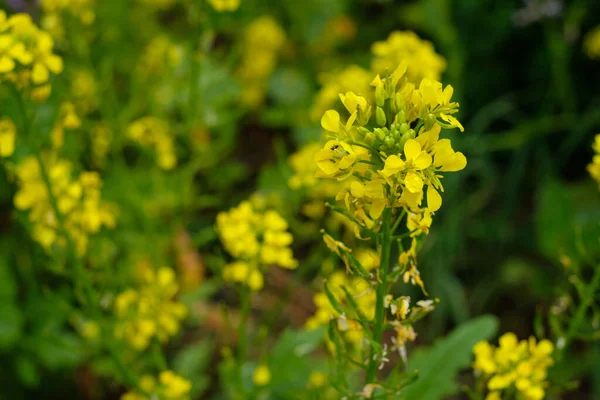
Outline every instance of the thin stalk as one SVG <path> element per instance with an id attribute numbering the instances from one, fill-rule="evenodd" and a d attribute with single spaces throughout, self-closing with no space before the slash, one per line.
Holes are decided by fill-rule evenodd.
<path id="1" fill-rule="evenodd" d="M 251 292 L 250 287 L 244 286 L 240 293 L 241 308 L 240 319 L 238 330 L 238 369 L 240 389 L 240 393 L 244 394 L 243 379 L 242 369 L 246 359 L 247 343 L 247 328 L 250 309 L 251 297 Z"/>
<path id="2" fill-rule="evenodd" d="M 581 303 L 578 308 L 573 319 L 572 319 L 568 329 L 566 337 L 564 339 L 564 345 L 561 350 L 562 355 L 567 348 L 572 340 L 573 340 L 585 318 L 588 309 L 592 304 L 596 292 L 600 286 L 600 265 L 597 265 L 594 274 L 590 283 L 587 287 L 585 292 L 581 299 Z"/>
<path id="3" fill-rule="evenodd" d="M 379 270 L 379 275 L 380 281 L 377 287 L 376 294 L 375 324 L 373 331 L 372 341 L 379 344 L 382 344 L 385 317 L 384 298 L 387 293 L 387 281 L 390 262 L 392 237 L 391 239 L 391 209 L 387 207 L 384 211 L 382 221 L 383 222 L 381 236 L 381 252 Z M 367 383 L 372 383 L 376 381 L 377 362 L 376 349 L 372 346 L 369 360 L 367 376 Z"/>

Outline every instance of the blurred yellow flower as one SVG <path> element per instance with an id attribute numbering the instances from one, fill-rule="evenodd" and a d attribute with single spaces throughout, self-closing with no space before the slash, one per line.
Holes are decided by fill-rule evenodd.
<path id="1" fill-rule="evenodd" d="M 167 121 L 152 116 L 148 116 L 139 119 L 130 124 L 127 129 L 127 134 L 128 138 L 144 147 L 152 147 L 156 151 L 157 157 L 157 163 L 159 167 L 165 170 L 173 169 L 177 163 L 172 135 Z"/>
<path id="2" fill-rule="evenodd" d="M 264 386 L 270 383 L 271 377 L 271 373 L 269 368 L 265 365 L 259 365 L 255 370 L 252 376 L 252 380 L 255 385 L 260 386 Z"/>
<path id="3" fill-rule="evenodd" d="M 592 163 L 588 164 L 587 169 L 590 174 L 598 183 L 600 186 L 600 134 L 595 135 L 595 141 L 592 147 L 595 153 L 593 157 Z"/>
<path id="4" fill-rule="evenodd" d="M 0 157 L 8 157 L 12 155 L 14 151 L 15 147 L 16 131 L 16 127 L 12 120 L 8 117 L 4 117 L 0 119 Z"/>
<path id="5" fill-rule="evenodd" d="M 162 267 L 155 271 L 149 266 L 142 266 L 142 284 L 138 289 L 130 288 L 117 295 L 114 304 L 114 311 L 117 321 L 114 333 L 117 338 L 126 340 L 136 350 L 145 350 L 150 344 L 152 339 L 156 338 L 162 342 L 166 342 L 171 337 L 178 333 L 182 319 L 186 316 L 187 310 L 185 306 L 173 299 L 179 289 L 174 271 L 168 267 Z"/>
<path id="6" fill-rule="evenodd" d="M 407 69 L 406 76 L 411 83 L 419 84 L 424 77 L 435 80 L 439 80 L 446 67 L 446 62 L 444 58 L 436 53 L 432 43 L 428 41 L 420 39 L 414 32 L 408 31 L 395 31 L 391 33 L 386 41 L 375 42 L 372 46 L 372 51 L 374 58 L 372 65 L 373 73 L 380 74 L 390 73 L 403 61 L 407 63 Z"/>
<path id="7" fill-rule="evenodd" d="M 583 43 L 584 52 L 585 51 L 589 58 L 594 59 L 600 59 L 600 25 L 590 30 L 585 36 Z"/>
<path id="8" fill-rule="evenodd" d="M 219 12 L 234 11 L 238 9 L 240 5 L 241 0 L 208 0 L 211 5 L 215 10 Z"/>
<path id="9" fill-rule="evenodd" d="M 137 390 L 128 392 L 121 396 L 121 400 L 188 400 L 190 392 L 192 387 L 191 382 L 177 375 L 173 371 L 167 370 L 161 372 L 157 381 L 152 375 L 144 375 L 140 380 L 139 385 L 139 389 L 142 393 Z"/>
<path id="10" fill-rule="evenodd" d="M 538 343 L 534 337 L 519 342 L 514 333 L 507 333 L 499 339 L 499 347 L 495 347 L 484 341 L 477 343 L 473 349 L 475 357 L 473 368 L 482 374 L 482 378 L 487 382 L 487 387 L 490 392 L 487 398 L 501 398 L 502 391 L 508 391 L 516 389 L 525 400 L 540 400 L 544 398 L 545 388 L 548 384 L 546 380 L 547 376 L 547 370 L 553 363 L 552 355 L 554 348 L 553 344 L 547 340 L 543 340 Z"/>

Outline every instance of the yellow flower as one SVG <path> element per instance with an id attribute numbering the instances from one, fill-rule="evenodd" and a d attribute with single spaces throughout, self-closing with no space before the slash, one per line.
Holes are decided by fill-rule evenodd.
<path id="1" fill-rule="evenodd" d="M 262 16 L 250 23 L 245 32 L 242 47 L 242 60 L 237 72 L 243 86 L 242 99 L 243 103 L 252 108 L 257 108 L 262 104 L 268 84 L 268 79 L 275 68 L 278 54 L 286 41 L 286 37 L 285 32 L 275 19 L 269 16 Z"/>
<path id="2" fill-rule="evenodd" d="M 477 343 L 473 349 L 475 357 L 473 368 L 481 373 L 486 382 L 490 393 L 486 398 L 496 399 L 501 398 L 504 390 L 514 387 L 522 397 L 528 400 L 540 400 L 544 398 L 545 393 L 544 389 L 547 385 L 546 378 L 546 371 L 553 363 L 551 356 L 554 349 L 552 343 L 547 340 L 543 340 L 538 343 L 534 337 L 519 342 L 514 333 L 507 333 L 499 339 L 499 347 L 495 347 L 484 341 Z"/>
<path id="3" fill-rule="evenodd" d="M 590 30 L 585 36 L 583 43 L 584 52 L 585 51 L 589 58 L 594 59 L 600 59 L 600 25 Z"/>
<path id="4" fill-rule="evenodd" d="M 209 0 L 209 2 L 214 9 L 219 12 L 230 11 L 234 11 L 238 9 L 240 4 L 241 0 Z"/>
<path id="5" fill-rule="evenodd" d="M 253 383 L 258 386 L 263 386 L 268 385 L 271 379 L 271 373 L 267 365 L 259 365 L 255 370 L 252 376 Z"/>
<path id="6" fill-rule="evenodd" d="M 8 157 L 12 155 L 14 151 L 15 147 L 16 127 L 12 120 L 8 117 L 4 117 L 0 119 L 0 157 Z"/>
<path id="7" fill-rule="evenodd" d="M 145 375 L 140 379 L 139 388 L 143 392 L 141 393 L 136 390 L 128 392 L 121 396 L 121 400 L 149 400 L 153 399 L 168 400 L 188 400 L 192 386 L 189 381 L 177 375 L 173 371 L 167 370 L 161 372 L 156 380 L 152 375 Z"/>
<path id="8" fill-rule="evenodd" d="M 174 271 L 168 267 L 163 267 L 155 271 L 150 267 L 142 266 L 141 286 L 137 289 L 128 289 L 117 295 L 114 304 L 114 311 L 118 321 L 114 333 L 117 338 L 126 340 L 134 348 L 140 351 L 145 350 L 150 344 L 151 340 L 155 337 L 162 342 L 166 342 L 168 338 L 177 334 L 180 329 L 181 320 L 187 315 L 187 309 L 183 304 L 173 300 L 179 289 Z"/>
<path id="9" fill-rule="evenodd" d="M 290 246 L 293 240 L 292 235 L 287 231 L 288 223 L 274 210 L 262 211 L 260 207 L 254 205 L 249 201 L 245 201 L 227 212 L 222 212 L 217 215 L 217 229 L 224 248 L 237 260 L 223 267 L 223 277 L 225 281 L 245 284 L 255 291 L 262 289 L 263 285 L 263 275 L 261 270 L 273 265 L 277 265 L 283 268 L 292 269 L 297 268 L 298 262 L 294 258 Z"/>
<path id="10" fill-rule="evenodd" d="M 597 181 L 600 186 L 600 134 L 595 135 L 595 141 L 592 147 L 593 147 L 595 154 L 592 159 L 592 163 L 588 164 L 587 169 L 593 179 Z"/>
<path id="11" fill-rule="evenodd" d="M 159 167 L 165 170 L 173 169 L 176 165 L 177 161 L 175 153 L 173 138 L 167 122 L 155 117 L 148 116 L 139 119 L 130 124 L 127 130 L 128 138 L 144 147 L 153 147 L 157 155 L 157 163 Z"/>
<path id="12" fill-rule="evenodd" d="M 420 83 L 423 78 L 427 78 L 436 80 L 440 79 L 441 74 L 446 68 L 446 63 L 445 59 L 436 53 L 433 46 L 430 42 L 420 39 L 415 33 L 408 31 L 393 31 L 386 41 L 375 42 L 372 46 L 372 51 L 374 58 L 372 65 L 372 70 L 378 74 L 384 74 L 393 71 L 398 64 L 404 60 L 407 64 L 407 76 L 410 82 L 417 84 Z"/>
<path id="13" fill-rule="evenodd" d="M 314 121 L 318 121 L 326 111 L 333 107 L 338 100 L 341 93 L 346 93 L 351 91 L 361 96 L 370 96 L 370 82 L 372 78 L 370 72 L 356 65 L 352 65 L 334 74 L 322 74 L 319 78 L 323 85 L 321 89 L 316 93 L 311 112 L 311 117 Z"/>
<path id="14" fill-rule="evenodd" d="M 87 248 L 88 236 L 99 232 L 102 227 L 113 228 L 116 223 L 116 211 L 114 207 L 102 201 L 101 196 L 101 179 L 96 172 L 82 172 L 77 179 L 73 179 L 71 175 L 72 166 L 69 162 L 48 157 L 44 161 L 51 187 L 53 196 L 56 200 L 58 211 L 61 215 L 66 232 L 63 232 L 51 200 L 37 159 L 33 157 L 27 157 L 18 166 L 16 172 L 19 184 L 19 189 L 14 198 L 15 207 L 22 211 L 29 211 L 29 218 L 33 225 L 32 237 L 37 241 L 49 252 L 54 245 L 62 247 L 67 247 L 66 233 L 74 243 L 78 254 L 83 255 Z"/>

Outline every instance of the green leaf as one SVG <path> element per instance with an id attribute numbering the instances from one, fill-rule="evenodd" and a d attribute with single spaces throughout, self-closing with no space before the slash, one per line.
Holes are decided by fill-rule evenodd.
<path id="1" fill-rule="evenodd" d="M 0 350 L 8 349 L 20 338 L 23 321 L 22 314 L 16 305 L 12 303 L 0 303 Z"/>
<path id="2" fill-rule="evenodd" d="M 320 329 L 295 331 L 291 330 L 286 330 L 271 351 L 268 362 L 272 377 L 270 385 L 272 390 L 277 393 L 286 394 L 305 389 L 311 372 L 315 370 L 315 364 L 319 362 L 306 356 L 320 345 L 324 338 L 324 328 Z"/>
<path id="3" fill-rule="evenodd" d="M 179 374 L 192 382 L 192 393 L 193 397 L 197 397 L 208 387 L 209 381 L 206 371 L 210 361 L 214 347 L 213 340 L 204 340 L 182 349 L 175 357 L 173 364 L 174 370 Z"/>
<path id="4" fill-rule="evenodd" d="M 413 400 L 430 400 L 441 399 L 458 391 L 458 387 L 455 381 L 456 374 L 463 368 L 468 367 L 472 359 L 472 348 L 477 342 L 491 338 L 497 332 L 498 322 L 494 316 L 482 316 L 459 326 L 445 338 L 437 342 L 430 348 L 416 350 L 409 359 L 408 371 L 419 370 L 419 379 L 402 392 L 402 398 Z"/>

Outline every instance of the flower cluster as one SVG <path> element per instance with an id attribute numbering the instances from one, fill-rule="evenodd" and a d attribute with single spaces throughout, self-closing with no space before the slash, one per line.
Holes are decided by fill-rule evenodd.
<path id="1" fill-rule="evenodd" d="M 589 31 L 586 35 L 584 39 L 583 46 L 584 50 L 590 59 L 600 59 L 600 26 L 596 26 L 596 27 Z"/>
<path id="2" fill-rule="evenodd" d="M 130 124 L 127 129 L 127 136 L 133 141 L 145 147 L 153 147 L 157 154 L 157 163 L 160 168 L 167 170 L 174 168 L 177 162 L 174 146 L 173 139 L 167 122 L 156 117 L 148 116 L 139 119 Z"/>
<path id="3" fill-rule="evenodd" d="M 375 42 L 372 46 L 372 52 L 375 58 L 372 63 L 372 69 L 375 73 L 384 74 L 391 71 L 399 64 L 404 61 L 408 66 L 406 76 L 411 83 L 418 84 L 425 78 L 435 80 L 439 80 L 446 67 L 446 62 L 444 58 L 436 53 L 432 43 L 428 41 L 420 39 L 414 32 L 408 31 L 393 31 L 386 41 Z"/>
<path id="4" fill-rule="evenodd" d="M 234 11 L 238 9 L 240 5 L 241 0 L 209 0 L 209 2 L 215 11 L 219 12 L 223 12 Z"/>
<path id="5" fill-rule="evenodd" d="M 94 10 L 95 0 L 40 0 L 40 7 L 43 13 L 41 21 L 41 26 L 47 31 L 56 39 L 63 39 L 65 35 L 65 13 L 68 13 L 68 18 L 74 18 L 80 22 L 84 26 L 89 26 L 94 23 L 96 16 Z"/>
<path id="6" fill-rule="evenodd" d="M 588 164 L 587 169 L 591 176 L 600 184 L 600 134 L 595 135 L 595 141 L 592 147 L 595 153 L 595 154 L 592 160 L 592 163 Z"/>
<path id="7" fill-rule="evenodd" d="M 82 255 L 86 252 L 89 235 L 99 232 L 102 227 L 113 228 L 116 223 L 116 213 L 113 207 L 102 201 L 101 196 L 102 180 L 97 172 L 82 172 L 77 179 L 72 179 L 72 167 L 69 162 L 49 157 L 44 162 L 44 170 L 40 166 L 40 161 L 34 157 L 28 157 L 19 164 L 16 171 L 20 187 L 14 198 L 15 207 L 22 211 L 29 210 L 29 219 L 33 225 L 33 237 L 48 251 L 55 245 L 65 248 L 69 243 L 69 239 L 73 241 L 78 254 Z M 48 185 L 52 188 L 51 196 L 47 190 Z"/>
<path id="8" fill-rule="evenodd" d="M 143 266 L 141 273 L 142 286 L 137 289 L 129 288 L 117 296 L 114 303 L 114 311 L 118 321 L 115 330 L 115 336 L 120 339 L 125 339 L 135 350 L 145 350 L 149 345 L 154 337 L 164 343 L 180 330 L 180 323 L 187 313 L 187 307 L 173 299 L 179 289 L 174 271 L 168 267 L 163 267 L 155 271 L 150 266 Z"/>
<path id="9" fill-rule="evenodd" d="M 0 118 L 0 158 L 10 157 L 13 153 L 15 148 L 16 131 L 16 127 L 14 123 L 11 119 L 7 117 Z"/>
<path id="10" fill-rule="evenodd" d="M 431 213 L 441 208 L 442 200 L 440 193 L 443 189 L 440 172 L 458 171 L 466 167 L 466 157 L 461 153 L 453 150 L 449 139 L 440 139 L 441 128 L 463 127 L 452 115 L 458 111 L 458 104 L 451 101 L 453 90 L 451 86 L 442 87 L 440 82 L 423 79 L 418 87 L 408 81 L 405 76 L 407 64 L 403 62 L 392 74 L 383 79 L 378 76 L 374 80 L 376 104 L 371 104 L 363 97 L 351 92 L 339 95 L 350 116 L 346 122 L 342 124 L 338 111 L 328 110 L 321 120 L 322 127 L 329 132 L 331 138 L 314 157 L 319 169 L 319 176 L 346 181 L 344 189 L 338 193 L 337 200 L 344 200 L 347 208 L 357 221 L 357 233 L 361 228 L 376 229 L 384 208 L 403 208 L 408 211 L 407 227 L 415 234 L 427 233 L 431 222 Z M 370 127 L 373 111 L 375 111 L 375 127 Z M 427 206 L 422 205 L 426 193 Z"/>
<path id="11" fill-rule="evenodd" d="M 375 291 L 371 287 L 368 282 L 357 277 L 352 277 L 348 276 L 343 272 L 338 271 L 332 274 L 326 281 L 327 286 L 330 295 L 334 297 L 336 302 L 342 305 L 347 304 L 351 301 L 354 302 L 361 315 L 370 320 L 374 317 L 376 297 Z M 357 344 L 363 339 L 364 335 L 363 329 L 356 316 L 352 316 L 340 313 L 332 304 L 326 292 L 322 291 L 314 295 L 313 300 L 317 309 L 314 315 L 306 321 L 306 328 L 313 329 L 328 325 L 330 320 L 337 319 L 337 324 L 340 331 L 344 333 L 344 337 L 348 342 Z"/>
<path id="12" fill-rule="evenodd" d="M 514 388 L 527 400 L 539 400 L 544 398 L 545 393 L 547 370 L 553 363 L 552 354 L 554 348 L 551 342 L 547 340 L 543 340 L 537 343 L 536 339 L 532 337 L 528 340 L 519 341 L 514 333 L 506 333 L 499 339 L 499 347 L 495 347 L 484 341 L 477 343 L 473 349 L 475 356 L 474 369 L 486 382 L 489 393 L 485 400 L 498 400 L 502 398 L 502 392 Z"/>
<path id="13" fill-rule="evenodd" d="M 128 392 L 121 396 L 121 400 L 184 400 L 189 399 L 189 394 L 192 386 L 189 381 L 177 375 L 173 371 L 167 370 L 160 373 L 158 379 L 150 375 L 144 375 L 140 380 L 139 385 L 139 389 L 142 393 L 136 390 Z"/>
<path id="14" fill-rule="evenodd" d="M 271 16 L 262 16 L 251 23 L 247 28 L 244 37 L 242 60 L 238 71 L 238 75 L 242 81 L 244 89 L 242 95 L 243 102 L 250 107 L 257 107 L 261 105 L 263 101 L 269 77 L 275 68 L 278 54 L 285 42 L 286 38 L 285 32 L 281 26 Z"/>
<path id="15" fill-rule="evenodd" d="M 298 263 L 294 258 L 290 246 L 294 237 L 287 231 L 288 223 L 274 210 L 262 210 L 249 201 L 245 201 L 226 212 L 222 212 L 217 215 L 217 228 L 224 247 L 236 260 L 224 267 L 223 276 L 225 281 L 248 285 L 252 290 L 259 291 L 263 286 L 264 281 L 262 271 L 271 265 L 277 265 L 284 268 L 293 269 L 297 267 Z"/>
<path id="16" fill-rule="evenodd" d="M 12 81 L 19 90 L 31 90 L 30 94 L 32 98 L 38 101 L 44 101 L 49 96 L 51 89 L 49 82 L 51 74 L 60 74 L 63 69 L 63 60 L 53 52 L 54 43 L 50 34 L 38 28 L 28 14 L 16 14 L 8 17 L 4 11 L 0 9 L 0 81 Z"/>

